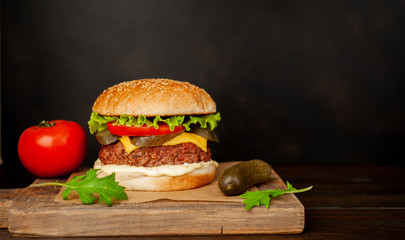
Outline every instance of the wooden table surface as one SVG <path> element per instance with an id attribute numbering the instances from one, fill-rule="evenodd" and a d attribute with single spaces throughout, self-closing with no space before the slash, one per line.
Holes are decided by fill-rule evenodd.
<path id="1" fill-rule="evenodd" d="M 359 166 L 299 166 L 273 166 L 282 179 L 291 182 L 296 189 L 313 185 L 313 190 L 296 195 L 305 207 L 306 213 L 304 233 L 295 235 L 264 235 L 236 236 L 190 236 L 168 237 L 133 237 L 124 239 L 247 239 L 405 239 L 405 177 L 405 167 Z M 11 197 L 19 189 L 11 188 L 4 188 L 0 191 L 1 201 Z M 0 239 L 19 239 L 11 236 L 7 229 L 2 228 L 0 232 Z M 76 239 L 93 239 L 91 238 L 72 238 Z"/>

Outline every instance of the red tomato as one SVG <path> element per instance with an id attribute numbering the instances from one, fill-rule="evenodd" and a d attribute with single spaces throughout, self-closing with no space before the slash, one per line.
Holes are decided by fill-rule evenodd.
<path id="1" fill-rule="evenodd" d="M 142 127 L 130 126 L 119 125 L 115 125 L 111 122 L 106 124 L 110 132 L 115 135 L 124 136 L 148 136 L 163 135 L 177 132 L 181 131 L 185 129 L 186 128 L 182 126 L 178 126 L 174 128 L 174 131 L 171 131 L 169 125 L 165 124 L 159 124 L 159 128 L 155 130 L 154 126 L 147 127 L 146 125 L 140 126 Z"/>
<path id="2" fill-rule="evenodd" d="M 65 175 L 73 172 L 83 163 L 87 150 L 87 139 L 85 131 L 78 123 L 72 121 L 58 120 L 48 122 L 48 124 L 41 121 L 41 125 L 30 127 L 24 131 L 20 137 L 18 144 L 18 153 L 23 166 L 31 173 L 39 177 L 56 177 Z"/>

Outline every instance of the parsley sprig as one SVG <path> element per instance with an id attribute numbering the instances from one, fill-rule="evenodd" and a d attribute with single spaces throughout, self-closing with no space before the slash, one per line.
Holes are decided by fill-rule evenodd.
<path id="1" fill-rule="evenodd" d="M 77 192 L 83 204 L 91 204 L 96 203 L 97 199 L 92 193 L 99 193 L 100 203 L 105 202 L 108 206 L 112 206 L 114 200 L 116 203 L 120 200 L 128 200 L 128 196 L 124 190 L 125 188 L 119 185 L 115 180 L 115 173 L 101 178 L 97 178 L 97 170 L 91 169 L 85 175 L 79 176 L 75 176 L 71 181 L 64 183 L 56 182 L 52 182 L 36 184 L 31 184 L 30 187 L 35 187 L 50 186 L 48 185 L 67 187 L 62 193 L 63 199 L 67 200 L 68 196 L 73 191 Z"/>
<path id="2" fill-rule="evenodd" d="M 252 207 L 257 206 L 263 205 L 267 208 L 269 207 L 271 198 L 273 198 L 282 195 L 286 193 L 298 193 L 308 191 L 312 189 L 312 186 L 306 188 L 300 189 L 298 189 L 294 188 L 287 180 L 286 185 L 287 183 L 287 188 L 285 189 L 280 189 L 278 188 L 274 190 L 268 189 L 270 190 L 258 191 L 253 191 L 255 192 L 248 191 L 239 197 L 247 199 L 242 202 L 245 203 L 245 210 L 250 210 Z"/>

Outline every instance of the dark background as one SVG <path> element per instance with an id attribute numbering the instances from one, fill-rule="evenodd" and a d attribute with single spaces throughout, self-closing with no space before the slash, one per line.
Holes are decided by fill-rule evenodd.
<path id="1" fill-rule="evenodd" d="M 223 119 L 218 129 L 221 144 L 211 144 L 214 159 L 220 161 L 263 159 L 274 165 L 293 164 L 334 164 L 403 165 L 405 140 L 404 72 L 405 1 L 240 1 L 198 0 L 68 1 L 11 1 L 1 1 L 1 61 L 2 155 L 5 165 L 23 170 L 19 163 L 17 148 L 18 139 L 23 130 L 43 120 L 64 119 L 76 121 L 86 129 L 93 103 L 102 90 L 119 82 L 150 77 L 162 77 L 191 82 L 205 89 L 216 102 Z M 90 166 L 97 157 L 99 147 L 95 137 L 88 134 L 89 148 L 85 164 Z"/>

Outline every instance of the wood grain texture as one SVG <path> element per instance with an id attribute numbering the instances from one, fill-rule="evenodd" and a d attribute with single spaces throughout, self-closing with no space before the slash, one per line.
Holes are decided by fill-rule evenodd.
<path id="1" fill-rule="evenodd" d="M 287 194 L 274 199 L 268 209 L 261 207 L 256 207 L 248 211 L 244 211 L 244 205 L 240 203 L 222 202 L 178 201 L 161 200 L 150 202 L 128 204 L 124 201 L 111 207 L 101 204 L 87 205 L 63 203 L 53 201 L 59 190 L 50 186 L 39 188 L 26 188 L 14 199 L 8 215 L 8 226 L 10 233 L 16 236 L 47 236 L 70 237 L 75 236 L 86 237 L 109 236 L 151 236 L 162 235 L 167 236 L 190 235 L 279 234 L 288 234 L 299 233 L 303 231 L 305 215 L 303 206 L 294 194 Z M 276 178 L 275 184 L 281 187 L 285 185 L 276 173 Z M 266 188 L 266 184 L 258 188 Z M 41 183 L 44 180 L 36 180 Z"/>
<path id="2" fill-rule="evenodd" d="M 7 228 L 8 226 L 8 218 L 9 210 L 13 202 L 13 199 L 16 194 L 21 190 L 19 189 L 0 189 L 0 228 Z"/>
<path id="3" fill-rule="evenodd" d="M 289 181 L 298 188 L 314 185 L 314 189 L 308 192 L 296 195 L 305 207 L 305 228 L 302 234 L 278 234 L 230 235 L 156 236 L 152 237 L 146 236 L 130 236 L 114 237 L 114 239 L 122 239 L 143 240 L 147 239 L 162 240 L 182 239 L 187 240 L 199 240 L 203 239 L 216 240 L 266 239 L 277 240 L 302 240 L 309 239 L 313 240 L 334 239 L 357 240 L 401 239 L 405 234 L 405 179 L 403 175 L 405 167 L 387 167 L 375 166 L 365 167 L 343 166 L 275 166 L 276 171 L 284 180 Z M 16 235 L 3 228 L 0 232 L 0 239 L 16 240 Z M 101 237 L 60 237 L 54 239 L 78 239 L 82 240 L 111 239 L 110 237 Z M 0 189 L 1 199 L 6 198 L 10 199 L 15 189 Z"/>

